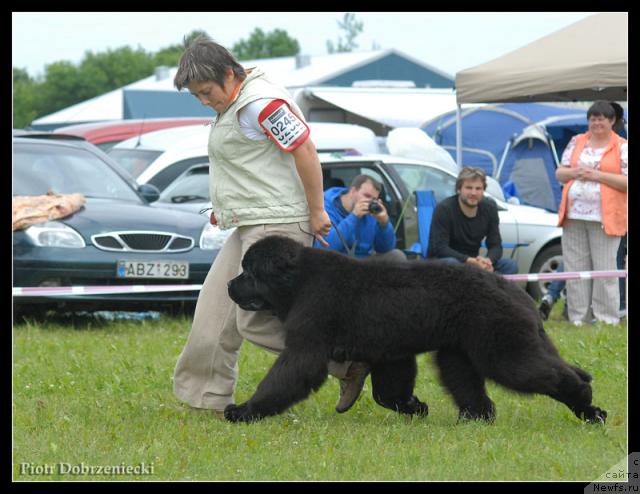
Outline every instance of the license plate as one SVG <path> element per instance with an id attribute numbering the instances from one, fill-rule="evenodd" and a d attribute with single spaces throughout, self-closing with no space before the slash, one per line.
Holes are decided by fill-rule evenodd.
<path id="1" fill-rule="evenodd" d="M 189 263 L 177 261 L 135 261 L 119 260 L 117 263 L 117 278 L 142 278 L 165 279 L 187 279 L 189 275 Z"/>

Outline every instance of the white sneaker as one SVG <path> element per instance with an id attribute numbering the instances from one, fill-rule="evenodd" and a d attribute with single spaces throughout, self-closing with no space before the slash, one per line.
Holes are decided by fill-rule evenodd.
<path id="1" fill-rule="evenodd" d="M 619 325 L 620 323 L 619 319 L 602 319 L 597 322 L 602 323 L 609 325 Z"/>

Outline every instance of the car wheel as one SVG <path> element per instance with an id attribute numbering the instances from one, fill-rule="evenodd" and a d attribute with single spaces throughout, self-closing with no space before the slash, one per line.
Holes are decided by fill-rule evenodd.
<path id="1" fill-rule="evenodd" d="M 556 272 L 562 260 L 562 251 L 561 244 L 554 244 L 542 250 L 536 257 L 531 268 L 531 274 Z M 539 300 L 546 294 L 550 281 L 540 281 L 536 282 L 529 282 L 527 285 L 527 291 L 535 300 Z"/>

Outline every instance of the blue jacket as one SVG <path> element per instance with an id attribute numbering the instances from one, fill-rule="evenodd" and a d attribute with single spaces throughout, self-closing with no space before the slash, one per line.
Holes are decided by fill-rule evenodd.
<path id="1" fill-rule="evenodd" d="M 377 220 L 368 213 L 359 219 L 356 215 L 345 210 L 339 197 L 350 189 L 342 187 L 334 187 L 326 190 L 324 194 L 324 206 L 333 224 L 330 233 L 325 239 L 329 243 L 329 247 L 324 247 L 316 240 L 313 245 L 320 248 L 331 249 L 347 255 L 347 251 L 336 230 L 336 228 L 351 250 L 356 244 L 355 256 L 360 258 L 369 256 L 375 253 L 387 253 L 396 247 L 396 236 L 390 221 L 385 227 L 381 227 Z"/>

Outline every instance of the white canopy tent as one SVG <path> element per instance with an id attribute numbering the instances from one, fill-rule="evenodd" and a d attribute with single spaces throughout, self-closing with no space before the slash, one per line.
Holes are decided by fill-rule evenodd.
<path id="1" fill-rule="evenodd" d="M 628 16 L 625 12 L 595 14 L 489 62 L 457 73 L 455 85 L 459 114 L 462 103 L 474 103 L 580 101 L 608 100 L 613 101 L 627 101 Z M 457 163 L 461 165 L 461 125 L 458 119 L 458 144 Z"/>
<path id="2" fill-rule="evenodd" d="M 628 17 L 626 13 L 604 13 L 593 15 L 487 63 L 461 71 L 456 74 L 457 103 L 484 103 L 548 101 L 580 101 L 601 99 L 623 101 L 627 98 Z"/>

